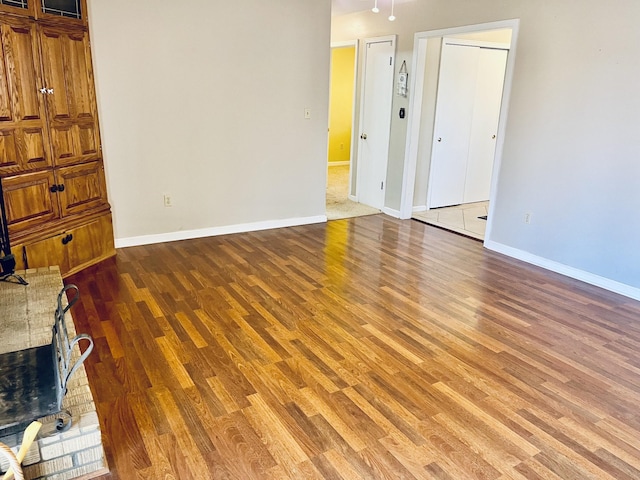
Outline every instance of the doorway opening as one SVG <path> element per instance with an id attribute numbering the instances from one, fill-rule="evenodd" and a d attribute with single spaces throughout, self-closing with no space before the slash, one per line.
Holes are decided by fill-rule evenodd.
<path id="1" fill-rule="evenodd" d="M 401 218 L 413 218 L 484 241 L 490 231 L 492 218 L 491 211 L 497 182 L 512 74 L 518 21 L 508 20 L 489 24 L 469 26 L 416 34 L 413 66 L 415 71 L 403 185 Z"/>
<path id="2" fill-rule="evenodd" d="M 328 166 L 326 200 L 326 212 L 328 220 L 333 220 L 380 213 L 380 209 L 366 202 L 360 203 L 356 191 L 361 188 L 359 166 L 356 155 L 361 147 L 357 142 L 363 140 L 355 134 L 355 100 L 357 88 L 356 77 L 358 57 L 357 41 L 331 45 L 331 73 L 328 152 Z M 369 43 L 365 42 L 366 49 Z"/>

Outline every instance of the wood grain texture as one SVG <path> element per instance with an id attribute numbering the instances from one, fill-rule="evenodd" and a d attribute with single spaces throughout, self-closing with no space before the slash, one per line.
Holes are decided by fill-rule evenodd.
<path id="1" fill-rule="evenodd" d="M 100 418 L 111 473 L 105 479 L 536 479 L 640 479 L 640 303 L 484 250 L 480 243 L 418 223 L 378 215 L 309 226 L 121 249 L 117 257 L 69 278 L 83 293 L 73 315 L 79 330 L 93 334 L 97 351 L 85 362 Z"/>

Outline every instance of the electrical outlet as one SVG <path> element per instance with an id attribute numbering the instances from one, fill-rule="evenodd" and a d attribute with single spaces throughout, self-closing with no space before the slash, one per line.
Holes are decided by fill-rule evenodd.
<path id="1" fill-rule="evenodd" d="M 531 224 L 532 213 L 525 213 L 524 218 L 524 223 L 527 224 Z"/>
<path id="2" fill-rule="evenodd" d="M 173 205 L 171 196 L 168 194 L 164 194 L 163 198 L 164 200 L 164 206 L 167 207 L 172 207 Z"/>

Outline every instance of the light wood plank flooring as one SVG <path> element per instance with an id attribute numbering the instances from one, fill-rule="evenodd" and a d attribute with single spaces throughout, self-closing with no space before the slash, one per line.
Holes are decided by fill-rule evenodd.
<path id="1" fill-rule="evenodd" d="M 67 279 L 79 286 L 82 298 L 73 313 L 79 331 L 92 333 L 97 347 L 86 363 L 102 426 L 106 452 L 112 471 L 105 479 L 577 479 L 639 479 L 640 471 L 640 304 L 601 290 L 484 250 L 479 242 L 416 222 L 376 215 L 309 226 L 122 249 L 115 258 Z"/>

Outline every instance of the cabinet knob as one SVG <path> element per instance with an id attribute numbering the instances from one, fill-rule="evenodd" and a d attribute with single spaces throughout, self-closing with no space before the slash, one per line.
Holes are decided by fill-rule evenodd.
<path id="1" fill-rule="evenodd" d="M 45 94 L 47 93 L 47 89 L 43 87 L 43 88 L 40 89 L 40 93 Z"/>
<path id="2" fill-rule="evenodd" d="M 52 94 L 54 93 L 54 89 L 52 87 L 51 89 L 47 89 L 47 94 L 51 95 Z"/>
<path id="3" fill-rule="evenodd" d="M 55 185 L 55 184 L 50 187 L 50 192 L 55 193 L 58 191 L 58 185 Z"/>
<path id="4" fill-rule="evenodd" d="M 64 184 L 58 184 L 57 187 L 59 192 L 61 192 L 65 191 L 65 188 Z"/>
<path id="5" fill-rule="evenodd" d="M 71 234 L 69 234 L 62 238 L 62 244 L 65 245 L 66 245 L 73 240 L 73 235 Z"/>

